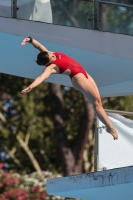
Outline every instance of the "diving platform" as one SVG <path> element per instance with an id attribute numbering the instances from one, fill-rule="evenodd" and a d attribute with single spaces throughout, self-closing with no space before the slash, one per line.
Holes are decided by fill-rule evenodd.
<path id="1" fill-rule="evenodd" d="M 106 110 L 107 115 L 114 126 L 119 135 L 119 139 L 114 141 L 111 135 L 107 133 L 105 129 L 103 128 L 104 124 L 97 118 L 96 123 L 95 140 L 94 155 L 94 164 L 95 172 L 80 174 L 75 175 L 66 177 L 58 178 L 47 180 L 47 190 L 48 194 L 53 195 L 66 197 L 79 199 L 90 200 L 133 200 L 133 189 L 132 191 L 133 183 L 133 149 L 132 145 L 133 137 L 133 121 L 120 115 L 127 115 L 133 116 L 133 112 L 122 112 L 110 110 Z"/>
<path id="2" fill-rule="evenodd" d="M 1 37 L 0 45 L 2 49 L 0 56 L 1 63 L 0 64 L 0 73 L 10 74 L 16 76 L 24 77 L 32 79 L 36 78 L 43 71 L 43 67 L 38 66 L 35 62 L 37 55 L 39 52 L 35 49 L 29 44 L 25 46 L 20 46 L 21 41 L 26 37 L 31 36 L 37 40 L 45 46 L 51 51 L 60 51 L 77 60 L 93 78 L 98 86 L 100 93 L 102 97 L 116 96 L 133 95 L 133 58 L 132 54 L 133 50 L 133 36 L 92 30 L 90 30 L 79 28 L 56 25 L 49 23 L 45 23 L 27 20 L 17 19 L 4 17 L 0 17 L 0 39 Z M 70 78 L 64 75 L 52 75 L 45 81 L 71 87 L 72 86 Z"/>
<path id="3" fill-rule="evenodd" d="M 47 190 L 48 194 L 53 195 L 62 196 L 72 198 L 82 199 L 89 200 L 132 200 L 133 198 L 133 166 L 129 166 L 129 167 L 113 169 L 111 170 L 101 171 L 90 173 L 82 174 L 71 176 L 60 178 L 51 179 L 47 181 Z"/>

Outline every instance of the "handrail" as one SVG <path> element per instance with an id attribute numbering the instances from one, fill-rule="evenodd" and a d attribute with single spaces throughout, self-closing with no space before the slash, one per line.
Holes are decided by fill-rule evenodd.
<path id="1" fill-rule="evenodd" d="M 117 6 L 125 7 L 129 8 L 133 8 L 133 5 L 124 4 L 112 2 L 102 1 L 100 0 L 99 3 L 104 4 L 112 5 Z"/>
<path id="2" fill-rule="evenodd" d="M 120 111 L 116 110 L 105 109 L 105 112 L 112 113 L 114 113 L 124 115 L 128 115 L 133 116 L 133 112 L 124 111 Z"/>

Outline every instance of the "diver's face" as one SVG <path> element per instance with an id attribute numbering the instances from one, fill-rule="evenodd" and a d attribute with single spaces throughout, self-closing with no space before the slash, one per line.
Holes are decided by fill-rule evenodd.
<path id="1" fill-rule="evenodd" d="M 49 58 L 49 64 L 52 62 L 56 59 L 56 57 L 52 52 L 48 52 Z"/>

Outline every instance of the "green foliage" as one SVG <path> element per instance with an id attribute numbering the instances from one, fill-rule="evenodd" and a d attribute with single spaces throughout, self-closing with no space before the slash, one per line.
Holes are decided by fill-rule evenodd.
<path id="1" fill-rule="evenodd" d="M 90 10 L 90 5 L 89 1 L 83 0 L 52 0 L 51 3 L 52 7 L 53 21 L 54 24 L 58 24 L 67 26 L 71 26 L 84 28 L 88 28 L 88 26 L 92 26 L 92 24 L 88 24 L 88 14 L 91 14 L 87 12 Z"/>
<path id="2" fill-rule="evenodd" d="M 16 77 L 3 74 L 0 75 L 1 82 L 0 93 L 0 108 L 1 112 L 6 119 L 6 122 L 0 120 L 0 136 L 1 146 L 8 149 L 9 153 L 15 149 L 14 157 L 21 162 L 21 166 L 17 165 L 12 158 L 9 162 L 12 170 L 21 172 L 25 170 L 28 174 L 35 170 L 29 158 L 24 150 L 16 138 L 17 134 L 24 141 L 29 137 L 28 141 L 28 145 L 31 151 L 35 157 L 40 166 L 42 170 L 49 170 L 55 173 L 62 172 L 61 165 L 61 161 L 58 155 L 58 148 L 57 144 L 55 140 L 51 101 L 50 99 L 48 83 L 43 83 L 29 93 L 24 95 L 21 94 L 20 91 L 28 86 L 32 81 L 25 78 Z M 82 94 L 72 88 L 62 87 L 62 91 L 64 96 L 64 118 L 66 125 L 66 129 L 68 140 L 73 141 L 78 132 L 80 125 L 80 121 L 82 118 L 84 111 L 83 101 L 82 98 Z"/>
<path id="3" fill-rule="evenodd" d="M 104 98 L 102 99 L 103 105 L 104 108 L 106 109 L 117 110 L 124 111 L 133 112 L 133 102 L 132 104 L 133 100 L 133 96 L 124 96 L 120 97 L 116 97 Z M 133 117 L 129 116 L 125 116 L 131 119 L 133 118 Z"/>
<path id="4" fill-rule="evenodd" d="M 19 135 L 24 141 L 27 134 L 30 136 L 29 143 L 29 148 L 31 149 L 39 163 L 41 163 L 41 168 L 46 170 L 49 169 L 54 171 L 60 171 L 60 165 L 57 158 L 57 163 L 56 160 L 57 150 L 54 137 L 52 116 L 51 115 L 51 110 L 48 87 L 48 83 L 44 83 L 39 86 L 30 93 L 26 95 L 22 95 L 20 92 L 23 88 L 27 87 L 31 82 L 30 80 L 1 74 L 0 77 L 2 84 L 0 90 L 0 109 L 2 113 L 6 118 L 6 122 L 0 122 L 0 141 L 11 151 L 14 146 L 16 149 L 15 157 L 19 160 L 21 160 L 21 163 L 25 170 L 30 173 L 30 172 L 34 171 L 32 164 L 24 151 L 20 146 L 20 145 L 16 139 L 16 135 Z M 17 169 L 11 158 L 10 162 L 11 168 L 18 170 L 23 170 L 20 168 Z M 53 165 L 53 159 L 54 161 L 54 168 Z"/>
<path id="5" fill-rule="evenodd" d="M 132 113 L 133 109 L 133 103 L 132 105 L 133 100 L 133 96 L 123 96 L 121 97 L 116 97 L 104 98 L 103 100 L 104 108 L 112 109 L 116 110 L 120 110 L 131 111 Z"/>
<path id="6" fill-rule="evenodd" d="M 112 5 L 101 4 L 100 9 L 100 20 L 101 18 L 100 25 L 100 30 L 111 32 L 126 34 L 130 34 L 133 35 L 133 23 L 132 25 L 133 17 L 133 8 L 129 8 L 120 6 Z M 118 0 L 112 0 L 111 2 L 119 3 L 120 4 L 124 4 L 133 5 L 133 2 L 130 0 L 116 1 Z"/>

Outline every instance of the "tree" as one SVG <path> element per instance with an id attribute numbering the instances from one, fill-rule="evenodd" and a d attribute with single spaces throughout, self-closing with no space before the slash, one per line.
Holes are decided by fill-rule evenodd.
<path id="1" fill-rule="evenodd" d="M 53 111 L 53 115 L 55 131 L 55 135 L 58 146 L 59 152 L 61 156 L 64 174 L 65 175 L 69 175 L 78 174 L 82 172 L 83 160 L 83 154 L 89 131 L 92 127 L 94 120 L 94 111 L 90 102 L 83 96 L 84 108 L 84 112 L 82 116 L 81 120 L 79 128 L 78 133 L 74 139 L 75 140 L 70 141 L 68 140 L 65 127 L 64 114 L 64 103 L 60 85 L 54 84 L 50 84 L 51 97 L 52 101 Z"/>
<path id="2" fill-rule="evenodd" d="M 133 103 L 132 105 L 133 100 L 133 96 L 119 96 L 121 97 L 117 97 L 103 98 L 102 101 L 103 105 L 105 109 L 110 109 L 114 110 L 127 111 L 132 112 L 133 110 Z M 125 116 L 131 119 L 133 118 L 132 116 Z"/>
<path id="3" fill-rule="evenodd" d="M 103 3 L 104 4 L 100 4 L 99 11 L 100 9 L 100 30 L 111 32 L 126 34 L 128 34 L 133 35 L 132 20 L 133 20 L 132 9 L 133 8 L 122 7 L 124 6 L 112 5 L 107 5 Z M 132 5 L 133 3 L 131 0 L 122 0 L 118 2 L 117 0 L 114 0 L 110 2 L 115 2 L 121 4 L 125 4 Z"/>
<path id="4" fill-rule="evenodd" d="M 52 122 L 50 119 L 49 112 L 50 108 L 47 103 L 49 102 L 48 97 L 47 84 L 41 84 L 38 90 L 34 90 L 31 94 L 27 95 L 22 95 L 20 92 L 23 86 L 27 86 L 31 82 L 30 80 L 1 74 L 1 82 L 0 95 L 1 93 L 0 102 L 1 112 L 5 118 L 7 122 L 1 121 L 0 132 L 0 139 L 2 147 L 9 153 L 14 162 L 14 164 L 10 158 L 10 163 L 11 169 L 22 170 L 24 169 L 25 171 L 30 172 L 34 170 L 38 171 L 40 173 L 42 169 L 50 168 L 51 171 L 54 166 L 50 165 L 56 153 L 55 149 L 54 144 L 51 140 L 53 136 L 53 129 Z M 55 163 L 55 168 L 59 168 L 56 165 Z M 43 103 L 45 98 L 45 104 Z M 43 113 L 45 109 L 45 114 Z M 47 153 L 46 155 L 45 150 Z"/>
<path id="5" fill-rule="evenodd" d="M 1 121 L 0 132 L 0 137 L 1 145 L 11 156 L 10 164 L 11 168 L 20 171 L 24 170 L 29 173 L 35 170 L 41 173 L 41 170 L 48 170 L 61 172 L 61 161 L 65 175 L 77 173 L 81 173 L 83 165 L 83 154 L 86 142 L 87 142 L 89 130 L 93 123 L 94 112 L 90 103 L 84 98 L 83 99 L 81 94 L 73 89 L 62 87 L 63 96 L 61 90 L 61 86 L 51 85 L 49 88 L 47 83 L 42 84 L 25 96 L 20 93 L 20 90 L 30 84 L 30 80 L 1 74 L 0 102 L 0 106 L 4 121 Z M 64 148 L 68 147 L 69 156 L 70 160 L 74 159 L 73 166 L 65 154 Z M 52 99 L 53 110 L 52 108 L 50 102 L 49 90 L 51 90 Z M 58 146 L 60 151 L 62 160 L 58 157 L 57 146 Z M 92 119 L 89 115 L 90 110 L 92 114 Z M 79 121 L 84 118 L 86 119 L 82 122 Z M 63 113 L 65 113 L 65 118 L 63 118 Z M 52 116 L 52 109 L 54 114 Z M 91 141 L 91 148 L 93 145 Z M 93 136 L 91 138 L 93 141 Z"/>
<path id="6" fill-rule="evenodd" d="M 88 22 L 88 15 L 91 15 L 90 10 L 90 2 L 86 0 L 51 0 L 52 11 L 53 17 L 53 23 L 56 24 L 70 26 L 85 28 L 92 28 L 92 23 Z"/>

